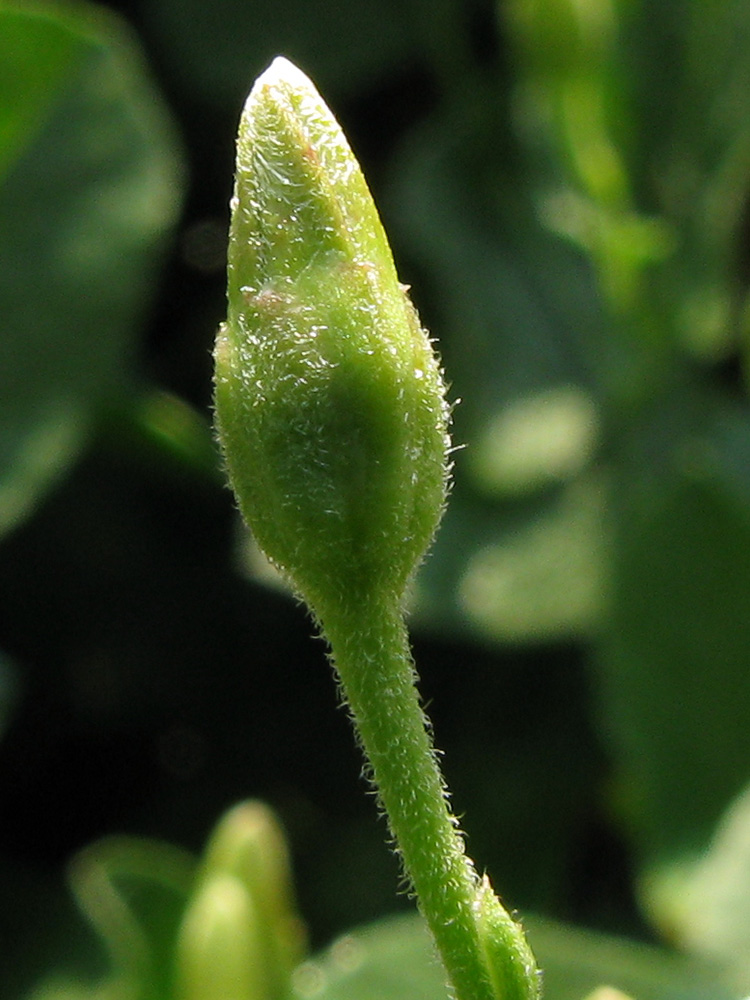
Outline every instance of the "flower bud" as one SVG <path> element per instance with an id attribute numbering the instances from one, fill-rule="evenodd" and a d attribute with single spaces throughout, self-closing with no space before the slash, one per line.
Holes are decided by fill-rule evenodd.
<path id="1" fill-rule="evenodd" d="M 305 936 L 302 923 L 296 912 L 289 855 L 283 832 L 272 810 L 262 802 L 249 801 L 238 804 L 224 815 L 213 832 L 203 856 L 202 879 L 210 879 L 218 874 L 227 874 L 239 880 L 246 888 L 254 904 L 263 960 L 265 965 L 269 1000 L 280 1000 L 289 994 L 292 972 L 304 958 Z"/>
<path id="2" fill-rule="evenodd" d="M 258 917 L 253 900 L 241 880 L 221 872 L 200 884 L 186 911 L 179 933 L 176 947 L 175 1000 L 270 1000 Z"/>
<path id="3" fill-rule="evenodd" d="M 363 176 L 339 126 L 309 80 L 287 61 L 278 57 L 252 88 L 240 122 L 229 250 L 228 315 L 218 334 L 216 349 L 216 420 L 230 478 L 243 514 L 260 545 L 317 613 L 375 597 L 398 600 L 432 538 L 444 506 L 447 478 L 448 412 L 439 365 L 403 286 L 399 285 L 391 253 Z"/>

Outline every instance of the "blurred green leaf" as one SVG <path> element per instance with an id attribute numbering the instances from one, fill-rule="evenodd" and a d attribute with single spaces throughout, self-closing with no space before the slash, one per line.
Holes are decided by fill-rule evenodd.
<path id="1" fill-rule="evenodd" d="M 52 977 L 37 986 L 24 1000 L 132 1000 L 132 991 L 129 984 L 115 980 L 92 985 L 59 977 Z"/>
<path id="2" fill-rule="evenodd" d="M 616 536 L 611 619 L 599 647 L 601 728 L 621 768 L 620 806 L 627 817 L 643 862 L 651 867 L 703 849 L 728 801 L 744 786 L 750 773 L 750 672 L 747 667 L 750 644 L 750 492 L 743 488 L 750 445 L 750 414 L 744 409 L 734 411 L 701 392 L 683 390 L 664 402 L 640 430 L 635 448 L 620 470 L 615 491 Z"/>
<path id="3" fill-rule="evenodd" d="M 693 963 L 653 948 L 540 920 L 525 921 L 531 943 L 543 972 L 545 997 L 549 1000 L 581 1000 L 594 989 L 603 985 L 618 987 L 636 1000 L 728 1000 L 730 994 L 711 981 L 706 971 Z M 447 996 L 444 974 L 421 920 L 415 917 L 401 917 L 383 921 L 353 932 L 337 940 L 320 960 L 303 965 L 297 972 L 296 1000 L 399 1000 L 432 1000 Z"/>
<path id="4" fill-rule="evenodd" d="M 746 994 L 750 988 L 750 785 L 734 801 L 724 815 L 706 853 L 693 863 L 676 863 L 673 867 L 654 871 L 643 880 L 643 887 L 649 906 L 660 926 L 685 949 L 712 960 L 726 970 L 726 978 L 737 991 Z"/>
<path id="5" fill-rule="evenodd" d="M 688 13 L 679 4 L 642 0 L 634 4 L 619 2 L 623 44 L 618 53 L 622 70 L 620 86 L 627 89 L 638 129 L 637 146 L 639 155 L 632 167 L 646 196 L 655 197 L 666 216 L 679 219 L 693 219 L 708 237 L 711 231 L 726 234 L 726 227 L 736 225 L 738 202 L 747 190 L 750 144 L 750 8 L 741 0 L 693 5 Z M 668 46 L 670 58 L 663 58 Z"/>
<path id="6" fill-rule="evenodd" d="M 699 357 L 720 357 L 737 347 L 742 319 L 743 279 L 739 269 L 750 181 L 750 9 L 746 3 L 731 0 L 725 4 L 701 3 L 690 8 L 689 17 L 676 4 L 663 4 L 649 0 L 634 7 L 628 26 L 628 47 L 622 49 L 630 63 L 639 131 L 639 163 L 637 175 L 642 195 L 680 230 L 677 252 L 658 276 L 656 293 L 674 304 L 676 329 L 684 344 Z M 673 53 L 670 59 L 661 58 L 666 46 Z"/>
<path id="7" fill-rule="evenodd" d="M 554 502 L 514 530 L 493 533 L 470 555 L 458 585 L 458 603 L 468 619 L 490 637 L 506 642 L 539 641 L 589 634 L 606 610 L 606 560 L 607 534 L 604 524 L 606 490 L 599 481 L 576 482 L 556 497 Z"/>
<path id="8" fill-rule="evenodd" d="M 4 4 L 0 8 L 3 28 L 0 64 L 0 92 L 3 96 L 0 112 L 0 178 L 5 174 L 16 157 L 20 155 L 46 116 L 50 99 L 65 83 L 65 77 L 70 71 L 72 61 L 75 57 L 75 38 L 73 34 L 50 32 L 47 19 L 37 17 L 30 17 L 16 6 Z"/>
<path id="9" fill-rule="evenodd" d="M 617 0 L 590 0 L 585 6 L 570 0 L 511 0 L 500 8 L 517 58 L 515 125 L 534 156 L 530 167 L 537 176 L 559 183 L 567 180 L 594 202 L 618 212 L 628 208 L 630 181 L 621 148 L 627 143 L 632 120 L 627 101 L 623 100 L 624 81 L 620 70 L 618 42 L 622 4 Z"/>
<path id="10" fill-rule="evenodd" d="M 78 904 L 105 944 L 111 960 L 115 983 L 128 984 L 129 995 L 140 1000 L 160 1000 L 169 995 L 173 973 L 175 941 L 186 902 L 194 881 L 195 861 L 189 854 L 166 843 L 126 837 L 111 837 L 90 845 L 73 858 L 69 871 L 69 880 Z"/>
<path id="11" fill-rule="evenodd" d="M 511 401 L 489 420 L 483 433 L 473 445 L 468 455 L 469 465 L 484 491 L 508 496 L 521 495 L 551 484 L 565 481 L 583 469 L 591 458 L 597 442 L 598 423 L 596 406 L 590 396 L 574 386 L 561 386 Z"/>
<path id="12" fill-rule="evenodd" d="M 648 0 L 636 2 L 598 0 L 582 5 L 570 0 L 541 3 L 536 0 L 514 0 L 505 8 L 519 67 L 516 126 L 531 155 L 532 168 L 551 224 L 586 248 L 597 265 L 606 298 L 615 312 L 624 308 L 630 319 L 625 325 L 636 343 L 648 331 L 662 341 L 668 335 L 683 349 L 703 359 L 721 357 L 736 348 L 743 321 L 744 293 L 737 268 L 750 180 L 750 8 L 742 2 L 695 4 L 686 15 L 680 4 Z"/>
<path id="13" fill-rule="evenodd" d="M 5 257 L 0 279 L 0 398 L 0 532 L 14 526 L 32 507 L 45 488 L 76 457 L 94 409 L 128 388 L 139 324 L 155 281 L 161 249 L 180 202 L 182 183 L 174 137 L 168 119 L 132 39 L 117 20 L 95 7 L 0 4 L 0 81 L 12 78 L 0 121 L 0 243 Z"/>
<path id="14" fill-rule="evenodd" d="M 512 0 L 503 9 L 518 65 L 515 128 L 529 153 L 529 171 L 544 215 L 553 229 L 567 236 L 586 251 L 597 272 L 602 292 L 613 314 L 631 314 L 631 321 L 621 327 L 635 345 L 653 330 L 644 275 L 649 265 L 664 258 L 673 249 L 669 231 L 647 216 L 636 200 L 628 153 L 634 139 L 634 125 L 627 79 L 621 71 L 619 45 L 623 4 L 606 0 L 591 0 L 583 6 L 572 0 Z"/>

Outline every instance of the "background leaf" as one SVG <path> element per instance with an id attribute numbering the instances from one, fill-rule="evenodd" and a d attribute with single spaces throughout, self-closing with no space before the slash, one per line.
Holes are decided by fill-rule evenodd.
<path id="1" fill-rule="evenodd" d="M 750 598 L 750 515 L 746 495 L 737 492 L 729 470 L 740 462 L 750 442 L 750 422 L 744 413 L 731 418 L 716 413 L 709 401 L 676 399 L 672 419 L 663 409 L 654 418 L 652 444 L 660 457 L 658 470 L 643 478 L 634 471 L 627 490 L 619 490 L 619 528 L 611 625 L 600 646 L 606 726 L 621 754 L 625 785 L 623 791 L 642 851 L 651 859 L 697 849 L 706 841 L 725 805 L 748 780 L 750 753 L 747 713 L 750 685 L 746 656 L 750 637 L 745 609 Z M 721 434 L 724 421 L 735 433 Z M 691 415 L 680 427 L 678 413 Z M 671 421 L 673 434 L 664 434 Z"/>
<path id="2" fill-rule="evenodd" d="M 726 970 L 725 979 L 739 993 L 746 993 L 750 984 L 750 793 L 747 787 L 731 804 L 722 818 L 705 854 L 696 859 L 675 864 L 669 869 L 654 870 L 645 880 L 645 891 L 656 918 L 670 936 L 679 942 L 681 946 L 715 962 Z"/>
<path id="3" fill-rule="evenodd" d="M 531 943 L 543 972 L 545 997 L 549 1000 L 581 1000 L 595 989 L 604 985 L 615 987 L 639 1000 L 692 1000 L 729 998 L 730 994 L 712 982 L 709 973 L 696 965 L 655 949 L 542 921 L 525 921 Z M 302 967 L 298 974 L 297 998 L 304 1000 L 313 996 L 326 1000 L 381 1000 L 384 996 L 394 1000 L 430 1000 L 445 995 L 444 978 L 421 920 L 415 917 L 402 917 L 357 930 L 335 942 L 322 960 Z"/>
<path id="4" fill-rule="evenodd" d="M 0 183 L 0 245 L 6 248 L 0 283 L 0 395 L 4 402 L 0 425 L 0 531 L 12 527 L 28 512 L 41 492 L 77 455 L 94 411 L 130 387 L 138 333 L 166 232 L 174 220 L 181 193 L 180 173 L 173 133 L 155 91 L 144 75 L 131 40 L 117 21 L 84 7 L 72 11 L 0 5 L 0 78 L 22 82 L 6 90 L 12 96 L 0 123 L 0 165 L 5 164 Z"/>

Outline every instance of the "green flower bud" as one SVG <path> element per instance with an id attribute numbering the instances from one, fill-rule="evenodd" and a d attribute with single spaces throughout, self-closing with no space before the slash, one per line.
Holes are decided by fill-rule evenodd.
<path id="1" fill-rule="evenodd" d="M 303 959 L 305 951 L 305 936 L 303 926 L 295 908 L 289 855 L 283 832 L 272 810 L 262 802 L 248 801 L 235 806 L 224 815 L 215 828 L 203 856 L 202 879 L 209 879 L 221 873 L 233 876 L 243 883 L 253 901 L 256 913 L 263 960 L 266 966 L 269 998 L 284 998 L 290 991 L 292 972 Z"/>
<path id="2" fill-rule="evenodd" d="M 228 317 L 217 338 L 215 403 L 219 436 L 238 503 L 260 546 L 320 616 L 330 607 L 345 608 L 374 596 L 398 600 L 433 536 L 443 508 L 447 483 L 448 413 L 439 365 L 403 286 L 399 284 L 389 246 L 363 176 L 339 126 L 309 80 L 289 62 L 279 57 L 253 86 L 240 122 L 229 250 Z"/>
<path id="3" fill-rule="evenodd" d="M 269 996 L 259 919 L 252 899 L 241 879 L 220 872 L 200 884 L 186 911 L 178 936 L 176 949 L 175 1000 L 269 1000 Z"/>

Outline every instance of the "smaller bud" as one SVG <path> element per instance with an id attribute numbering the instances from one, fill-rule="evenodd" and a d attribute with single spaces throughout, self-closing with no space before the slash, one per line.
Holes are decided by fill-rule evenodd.
<path id="1" fill-rule="evenodd" d="M 204 881 L 190 902 L 178 934 L 176 950 L 175 1000 L 269 1000 L 260 921 L 252 898 L 241 880 L 228 874 L 216 874 Z"/>
<path id="2" fill-rule="evenodd" d="M 489 880 L 485 874 L 479 887 L 475 907 L 481 945 L 494 996 L 498 1000 L 537 1000 L 540 996 L 541 977 L 534 957 L 521 927 L 504 908 L 495 894 Z"/>
<path id="3" fill-rule="evenodd" d="M 258 920 L 258 930 L 266 971 L 269 998 L 282 998 L 288 993 L 292 973 L 305 956 L 305 936 L 303 924 L 296 911 L 289 854 L 283 831 L 273 811 L 262 802 L 248 801 L 234 807 L 222 817 L 212 834 L 203 856 L 202 878 L 209 879 L 220 873 L 233 876 L 243 884 L 252 899 Z"/>
<path id="4" fill-rule="evenodd" d="M 610 986 L 601 986 L 596 989 L 586 997 L 586 1000 L 633 1000 L 630 996 L 615 988 Z"/>

